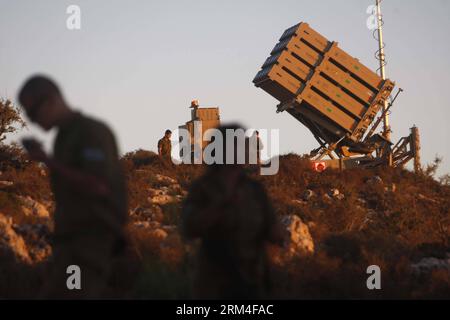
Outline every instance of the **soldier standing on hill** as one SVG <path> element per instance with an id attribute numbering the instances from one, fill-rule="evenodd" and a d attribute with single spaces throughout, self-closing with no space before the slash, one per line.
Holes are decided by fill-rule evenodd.
<path id="1" fill-rule="evenodd" d="M 54 232 L 52 264 L 40 296 L 42 298 L 98 298 L 103 296 L 112 262 L 123 250 L 124 240 L 124 226 L 126 221 L 127 209 L 125 184 L 118 158 L 118 153 L 114 136 L 110 129 L 104 124 L 72 110 L 66 103 L 58 87 L 50 79 L 40 76 L 34 76 L 25 83 L 19 94 L 19 99 L 29 119 L 47 131 L 55 127 L 58 131 L 54 147 L 54 157 L 49 157 L 42 149 L 38 142 L 32 139 L 24 140 L 24 146 L 32 159 L 46 163 L 51 173 L 51 180 L 56 206 L 54 216 Z M 66 282 L 68 277 L 67 270 L 70 265 L 79 266 L 81 273 L 81 290 L 69 290 Z"/>
<path id="2" fill-rule="evenodd" d="M 201 239 L 201 247 L 198 254 L 197 265 L 194 280 L 193 294 L 195 298 L 206 299 L 251 299 L 266 298 L 270 293 L 270 277 L 269 268 L 266 252 L 266 245 L 270 242 L 281 243 L 281 234 L 274 211 L 263 187 L 260 183 L 248 176 L 241 165 L 233 164 L 215 165 L 209 167 L 204 175 L 192 184 L 181 214 L 183 232 L 186 239 Z M 237 130 L 238 126 L 221 127 L 220 130 L 224 138 L 227 129 Z M 226 159 L 225 149 L 222 158 Z"/>
<path id="3" fill-rule="evenodd" d="M 261 163 L 261 150 L 263 150 L 264 146 L 260 137 L 260 135 L 259 131 L 255 130 L 252 137 L 250 139 L 250 147 L 249 145 L 250 150 L 249 151 L 252 156 L 251 155 L 250 161 L 252 161 L 256 160 L 256 164 L 260 165 Z"/>
<path id="4" fill-rule="evenodd" d="M 172 147 L 171 140 L 170 140 L 172 132 L 169 129 L 165 131 L 165 133 L 164 137 L 159 140 L 158 143 L 158 153 L 160 157 L 164 160 L 169 161 L 171 161 L 171 151 Z"/>

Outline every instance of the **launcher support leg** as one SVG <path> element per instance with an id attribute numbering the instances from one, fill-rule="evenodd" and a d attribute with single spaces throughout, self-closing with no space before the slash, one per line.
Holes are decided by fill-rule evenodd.
<path id="1" fill-rule="evenodd" d="M 415 126 L 411 128 L 411 148 L 413 153 L 414 169 L 415 173 L 420 173 L 422 169 L 421 169 L 420 148 L 420 138 L 419 129 Z"/>
<path id="2" fill-rule="evenodd" d="M 389 167 L 393 167 L 393 158 L 392 149 L 390 148 L 388 148 L 387 160 L 388 164 Z"/>

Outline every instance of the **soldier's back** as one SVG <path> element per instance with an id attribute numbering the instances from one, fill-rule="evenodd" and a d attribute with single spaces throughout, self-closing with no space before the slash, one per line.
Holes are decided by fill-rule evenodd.
<path id="1" fill-rule="evenodd" d="M 184 230 L 187 236 L 202 239 L 202 245 L 198 257 L 198 264 L 195 288 L 195 295 L 201 298 L 260 298 L 266 296 L 268 289 L 268 270 L 265 246 L 270 239 L 270 229 L 274 223 L 275 216 L 264 189 L 261 184 L 250 178 L 242 171 L 231 188 L 227 183 L 226 176 L 212 170 L 196 182 L 192 187 L 183 211 L 184 225 Z"/>
<path id="2" fill-rule="evenodd" d="M 117 146 L 113 134 L 109 128 L 103 123 L 80 114 L 76 114 L 61 126 L 57 135 L 54 148 L 54 158 L 60 164 L 80 174 L 98 178 L 107 185 L 109 191 L 107 195 L 92 194 L 84 190 L 77 189 L 72 182 L 59 172 L 52 172 L 51 177 L 56 206 L 54 217 L 54 232 L 52 266 L 45 286 L 40 297 L 49 298 L 97 298 L 101 297 L 107 281 L 112 260 L 124 242 L 123 233 L 127 215 L 127 208 L 125 182 L 118 156 Z M 66 268 L 70 265 L 78 265 L 81 269 L 83 291 L 68 291 L 66 287 Z"/>

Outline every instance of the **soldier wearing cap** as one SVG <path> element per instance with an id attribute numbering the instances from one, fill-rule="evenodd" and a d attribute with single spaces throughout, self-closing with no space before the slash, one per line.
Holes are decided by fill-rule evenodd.
<path id="1" fill-rule="evenodd" d="M 163 138 L 161 138 L 158 142 L 158 153 L 160 157 L 164 160 L 171 160 L 171 156 L 172 144 L 170 139 L 171 137 L 172 132 L 168 129 L 167 129 Z"/>
<path id="2" fill-rule="evenodd" d="M 31 158 L 47 165 L 51 174 L 51 183 L 55 201 L 53 248 L 52 260 L 44 286 L 41 291 L 40 298 L 99 298 L 104 296 L 111 267 L 112 261 L 123 253 L 124 245 L 124 227 L 127 215 L 127 207 L 125 183 L 118 157 L 118 151 L 113 133 L 106 125 L 71 109 L 64 99 L 59 89 L 53 81 L 43 76 L 34 76 L 25 83 L 19 94 L 19 99 L 29 119 L 47 131 L 56 127 L 58 131 L 55 142 L 53 156 L 47 155 L 35 139 L 25 139 L 23 143 Z M 81 273 L 81 290 L 70 290 L 67 285 L 67 269 L 72 265 L 79 266 Z"/>

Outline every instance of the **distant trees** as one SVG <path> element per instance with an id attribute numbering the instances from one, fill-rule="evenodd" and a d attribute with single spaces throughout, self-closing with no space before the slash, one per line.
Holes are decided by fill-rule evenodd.
<path id="1" fill-rule="evenodd" d="M 16 106 L 8 99 L 0 98 L 0 143 L 4 144 L 3 142 L 6 138 L 7 134 L 16 132 L 20 128 L 27 126 L 21 115 L 20 111 L 17 106 Z"/>
<path id="2" fill-rule="evenodd" d="M 5 144 L 4 142 L 7 137 L 7 134 L 16 132 L 20 129 L 24 128 L 26 124 L 22 117 L 21 113 L 18 107 L 14 105 L 11 101 L 0 97 L 0 170 L 3 171 L 9 166 L 13 166 L 17 168 L 22 167 L 26 160 L 22 149 L 17 144 Z"/>
<path id="3" fill-rule="evenodd" d="M 445 175 L 439 178 L 439 182 L 443 185 L 448 186 L 450 186 L 450 174 L 445 174 Z"/>
<path id="4" fill-rule="evenodd" d="M 423 173 L 427 176 L 432 177 L 434 177 L 436 173 L 443 161 L 443 158 L 437 155 L 436 154 L 435 158 L 432 163 L 425 165 L 427 166 L 423 169 Z"/>
<path id="5" fill-rule="evenodd" d="M 432 178 L 436 178 L 441 184 L 446 186 L 450 186 L 450 174 L 446 174 L 438 178 L 435 177 L 438 170 L 443 161 L 443 158 L 437 155 L 436 154 L 435 158 L 432 163 L 426 165 L 422 172 L 427 176 Z"/>

